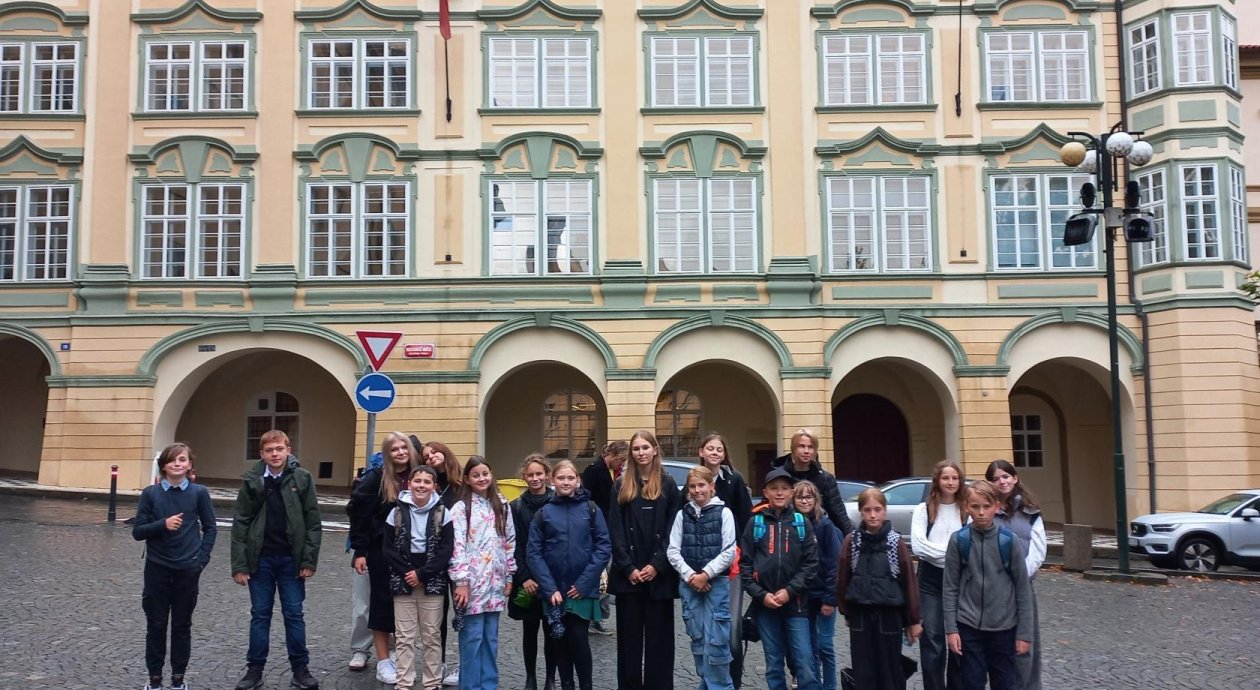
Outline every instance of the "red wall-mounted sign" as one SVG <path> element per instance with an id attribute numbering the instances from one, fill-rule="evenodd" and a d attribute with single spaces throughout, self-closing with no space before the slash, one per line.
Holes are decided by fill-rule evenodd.
<path id="1" fill-rule="evenodd" d="M 434 344 L 404 344 L 404 354 L 405 358 L 425 358 L 429 359 L 434 358 L 435 352 L 435 348 Z"/>

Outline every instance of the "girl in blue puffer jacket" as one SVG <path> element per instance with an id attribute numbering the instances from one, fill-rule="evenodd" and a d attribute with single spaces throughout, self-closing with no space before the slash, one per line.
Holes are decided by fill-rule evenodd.
<path id="1" fill-rule="evenodd" d="M 551 475 L 556 494 L 535 515 L 530 528 L 526 561 L 535 581 L 549 621 L 559 618 L 563 624 L 563 635 L 556 646 L 562 690 L 574 690 L 574 670 L 581 690 L 592 688 L 592 657 L 589 644 L 589 623 L 601 620 L 599 601 L 601 574 L 611 558 L 611 543 L 602 512 L 591 503 L 589 493 L 582 489 L 577 471 L 571 462 L 564 460 L 556 464 Z"/>

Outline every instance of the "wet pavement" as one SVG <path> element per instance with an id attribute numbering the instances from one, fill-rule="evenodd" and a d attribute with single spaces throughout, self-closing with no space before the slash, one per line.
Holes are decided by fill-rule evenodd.
<path id="1" fill-rule="evenodd" d="M 98 500 L 58 500 L 0 495 L 0 689 L 142 688 L 144 681 L 143 652 L 144 618 L 140 608 L 142 548 L 121 520 L 135 513 L 132 498 L 119 504 L 119 523 L 106 523 L 106 504 Z M 1252 582 L 1175 578 L 1164 588 L 1081 581 L 1076 575 L 1043 570 L 1037 582 L 1044 645 L 1044 685 L 1048 688 L 1253 688 L 1260 673 L 1254 624 L 1260 617 L 1260 586 Z M 193 629 L 194 651 L 188 675 L 190 687 L 230 689 L 243 671 L 249 603 L 247 591 L 231 582 L 228 571 L 228 536 L 225 528 L 210 565 L 204 574 Z M 381 690 L 371 671 L 354 674 L 346 669 L 350 575 L 347 557 L 342 553 L 343 533 L 328 532 L 320 569 L 308 588 L 306 616 L 313 671 L 326 689 Z M 501 687 L 514 690 L 523 686 L 518 625 L 504 616 L 500 644 Z M 615 689 L 615 637 L 592 637 L 598 690 Z M 266 688 L 288 688 L 289 678 L 283 656 L 283 631 L 277 610 L 272 637 L 272 662 L 266 672 Z M 681 622 L 676 627 L 676 688 L 683 690 L 697 686 Z M 749 648 L 753 674 L 744 687 L 763 687 L 759 646 Z M 847 633 L 837 631 L 838 659 L 848 665 Z M 450 659 L 456 659 L 452 635 Z M 921 687 L 916 675 L 909 687 Z"/>

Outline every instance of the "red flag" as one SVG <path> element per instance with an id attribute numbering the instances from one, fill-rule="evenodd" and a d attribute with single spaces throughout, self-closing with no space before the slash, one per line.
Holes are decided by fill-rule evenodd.
<path id="1" fill-rule="evenodd" d="M 452 35 L 449 0 L 439 0 L 439 21 L 440 33 L 444 40 L 449 40 Z"/>

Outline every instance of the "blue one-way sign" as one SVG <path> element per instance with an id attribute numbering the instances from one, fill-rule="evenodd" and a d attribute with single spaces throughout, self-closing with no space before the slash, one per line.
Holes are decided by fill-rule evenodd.
<path id="1" fill-rule="evenodd" d="M 359 407 L 368 413 L 379 413 L 389 408 L 394 403 L 396 391 L 394 382 L 386 375 L 374 372 L 364 376 L 358 381 L 355 391 L 355 400 Z"/>

